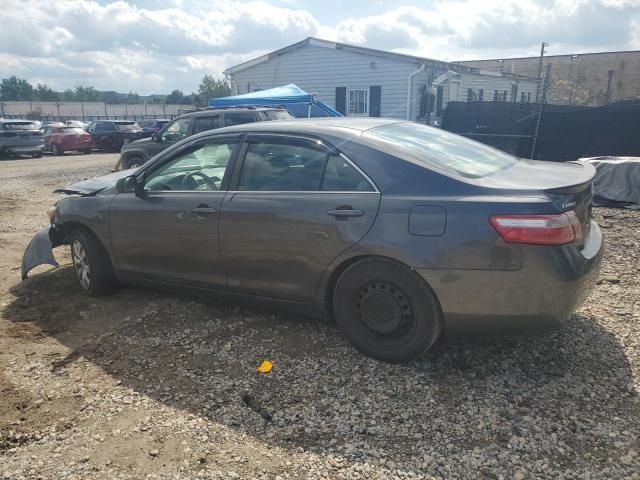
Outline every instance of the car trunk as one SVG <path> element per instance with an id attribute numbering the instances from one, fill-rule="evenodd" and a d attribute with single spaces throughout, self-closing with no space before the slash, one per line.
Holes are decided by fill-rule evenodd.
<path id="1" fill-rule="evenodd" d="M 570 162 L 562 163 L 528 160 L 520 160 L 514 165 L 481 180 L 487 187 L 521 191 L 525 193 L 542 193 L 550 199 L 560 212 L 574 210 L 579 218 L 584 234 L 583 239 L 588 235 L 590 225 L 593 195 L 592 183 L 596 172 L 595 168 L 590 164 L 578 162 Z M 577 245 L 582 246 L 583 241 L 579 241 Z"/>

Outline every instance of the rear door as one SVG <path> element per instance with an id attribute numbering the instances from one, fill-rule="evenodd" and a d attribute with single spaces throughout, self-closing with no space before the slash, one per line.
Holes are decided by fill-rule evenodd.
<path id="1" fill-rule="evenodd" d="M 191 135 L 194 135 L 201 132 L 216 129 L 222 126 L 220 113 L 215 115 L 199 116 L 195 117 L 193 121 L 193 125 Z"/>
<path id="2" fill-rule="evenodd" d="M 281 135 L 254 135 L 247 136 L 240 154 L 243 163 L 235 169 L 232 187 L 223 201 L 220 222 L 220 245 L 229 286 L 238 291 L 266 296 L 304 301 L 312 297 L 324 271 L 334 258 L 360 240 L 370 229 L 377 214 L 380 195 L 373 183 L 346 158 L 323 144 L 319 139 Z"/>

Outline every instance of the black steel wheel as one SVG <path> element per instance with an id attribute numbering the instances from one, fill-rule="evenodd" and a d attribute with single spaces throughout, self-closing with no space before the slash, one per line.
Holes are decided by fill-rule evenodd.
<path id="1" fill-rule="evenodd" d="M 367 355 L 380 360 L 396 363 L 409 361 L 421 355 L 432 346 L 442 330 L 442 320 L 437 300 L 431 289 L 421 277 L 409 268 L 402 264 L 389 259 L 372 257 L 357 261 L 343 272 L 335 286 L 333 301 L 336 322 L 347 339 L 359 350 Z"/>

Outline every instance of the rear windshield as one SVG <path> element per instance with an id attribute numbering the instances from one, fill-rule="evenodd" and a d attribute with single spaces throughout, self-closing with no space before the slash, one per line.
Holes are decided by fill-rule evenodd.
<path id="1" fill-rule="evenodd" d="M 37 130 L 37 129 L 36 125 L 31 122 L 7 122 L 3 124 L 5 130 Z"/>
<path id="2" fill-rule="evenodd" d="M 411 122 L 400 122 L 373 128 L 366 131 L 363 136 L 386 143 L 389 147 L 403 153 L 410 159 L 452 171 L 466 177 L 478 178 L 487 176 L 512 165 L 518 161 L 516 157 L 475 141 L 435 128 Z"/>
<path id="3" fill-rule="evenodd" d="M 122 131 L 138 130 L 140 128 L 136 122 L 130 121 L 117 121 L 119 122 L 114 122 L 116 129 Z"/>
<path id="4" fill-rule="evenodd" d="M 61 127 L 60 130 L 63 133 L 73 133 L 75 134 L 86 133 L 86 132 L 83 128 L 77 127 Z"/>

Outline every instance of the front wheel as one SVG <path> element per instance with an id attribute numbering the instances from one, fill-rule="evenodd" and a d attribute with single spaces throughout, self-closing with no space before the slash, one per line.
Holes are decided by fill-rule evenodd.
<path id="1" fill-rule="evenodd" d="M 114 289 L 116 282 L 109 256 L 105 249 L 96 237 L 90 232 L 83 230 L 75 230 L 69 236 L 69 241 L 71 248 L 71 254 L 75 273 L 81 288 L 91 296 L 99 296 L 108 293 Z"/>
<path id="2" fill-rule="evenodd" d="M 145 163 L 143 159 L 141 157 L 137 156 L 132 156 L 134 157 L 129 158 L 124 161 L 124 169 L 128 169 L 137 168 L 141 166 Z"/>
<path id="3" fill-rule="evenodd" d="M 359 350 L 365 354 L 379 360 L 395 363 L 410 361 L 425 353 L 435 342 L 442 330 L 442 320 L 437 299 L 427 283 L 415 272 L 401 263 L 389 259 L 373 257 L 360 260 L 348 267 L 339 278 L 334 289 L 333 304 L 336 322 L 347 339 Z"/>

